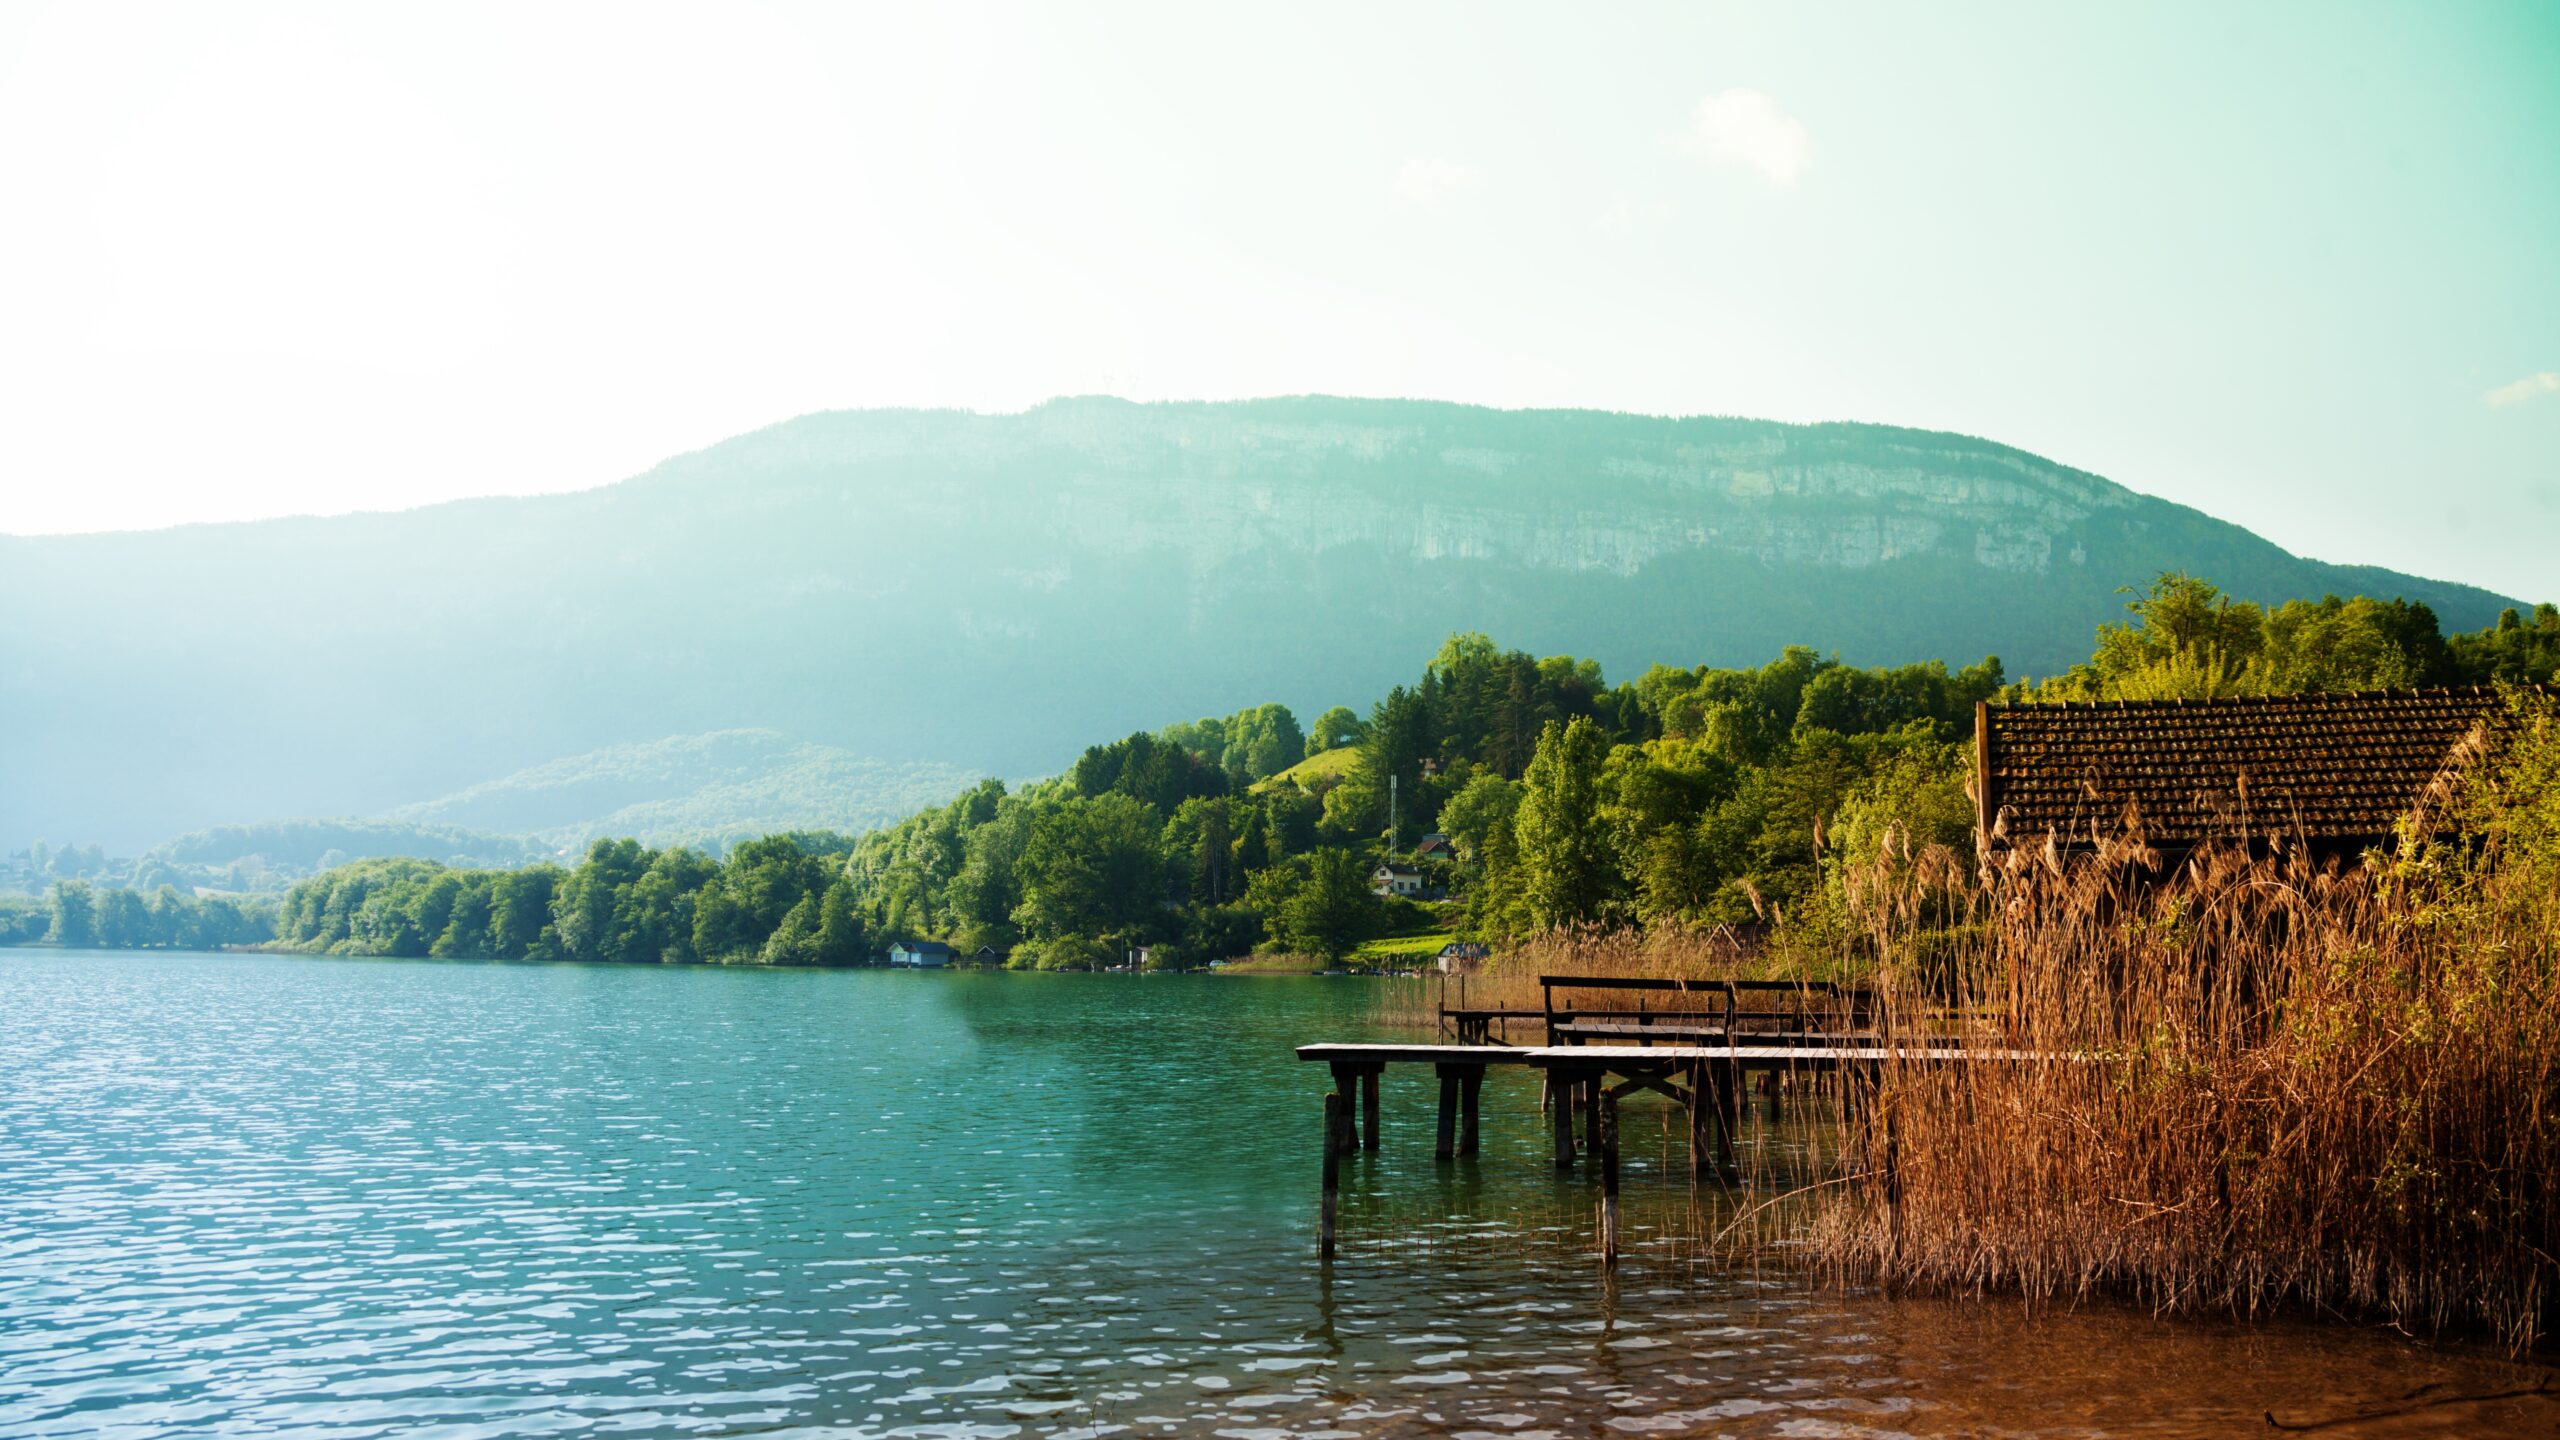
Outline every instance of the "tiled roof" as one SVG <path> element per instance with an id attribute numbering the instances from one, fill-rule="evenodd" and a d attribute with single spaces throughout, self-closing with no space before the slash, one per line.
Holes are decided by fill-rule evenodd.
<path id="1" fill-rule="evenodd" d="M 2039 842 L 2050 833 L 2067 845 L 2114 831 L 2128 799 L 2139 806 L 2147 836 L 2156 844 L 2183 845 L 2211 836 L 2284 832 L 2299 840 L 2330 845 L 2371 843 L 2388 836 L 2476 725 L 2510 724 L 2508 709 L 2490 686 L 2183 701 L 1992 705 L 1981 710 L 1977 776 L 1984 828 L 2003 821 L 2009 843 Z"/>

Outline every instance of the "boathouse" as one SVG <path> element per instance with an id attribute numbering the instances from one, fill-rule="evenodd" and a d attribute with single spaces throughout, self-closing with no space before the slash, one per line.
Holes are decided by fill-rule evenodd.
<path id="1" fill-rule="evenodd" d="M 2129 811 L 2138 812 L 2147 843 L 2162 851 L 2181 852 L 2212 837 L 2303 848 L 2316 855 L 2349 857 L 2390 841 L 2399 823 L 2481 743 L 2492 743 L 2515 722 L 2498 688 L 2477 686 L 2196 700 L 1977 705 L 1975 788 L 1978 850 L 1986 866 L 2015 846 L 2086 849 L 2120 832 Z"/>
<path id="2" fill-rule="evenodd" d="M 889 953 L 889 965 L 899 968 L 940 968 L 950 964 L 955 954 L 951 947 L 939 942 L 921 941 L 917 942 L 899 942 L 891 946 Z"/>

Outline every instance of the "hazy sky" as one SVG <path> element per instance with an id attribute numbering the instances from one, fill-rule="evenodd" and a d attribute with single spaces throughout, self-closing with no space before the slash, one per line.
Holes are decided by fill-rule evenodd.
<path id="1" fill-rule="evenodd" d="M 882 6 L 0 5 L 0 529 L 27 532 L 154 525 L 594 485 L 745 429 L 816 409 L 895 405 L 1015 409 L 1060 392 L 1210 398 L 1308 392 L 1900 423 L 1988 435 L 2244 523 L 2295 549 L 2560 598 L 2560 4 L 2054 5 L 2008 6 Z"/>

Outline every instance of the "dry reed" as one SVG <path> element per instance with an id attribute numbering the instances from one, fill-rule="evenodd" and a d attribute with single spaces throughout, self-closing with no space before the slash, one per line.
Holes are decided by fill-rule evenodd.
<path id="1" fill-rule="evenodd" d="M 1841 1276 L 1938 1291 L 2018 1293 L 2038 1302 L 2120 1294 L 2168 1311 L 2256 1314 L 2279 1306 L 2383 1318 L 2408 1330 L 2484 1327 L 2521 1350 L 2549 1331 L 2560 1230 L 2560 903 L 2553 894 L 2560 867 L 2560 740 L 2547 707 L 2533 713 L 2501 756 L 2480 754 L 2412 819 L 2392 853 L 2331 864 L 2234 840 L 2172 859 L 2145 845 L 2136 815 L 2113 837 L 2071 855 L 2050 846 L 2016 848 L 1976 883 L 1952 873 L 1952 856 L 1893 851 L 1852 885 L 1888 1018 L 1953 1004 L 1976 1016 L 1970 1038 L 2035 1055 L 2018 1063 L 1886 1064 L 1864 1126 L 1870 1184 L 1841 1189 L 1812 1224 L 1812 1251 Z"/>
<path id="2" fill-rule="evenodd" d="M 1743 1243 L 1760 1259 L 1774 1243 L 1844 1280 L 1944 1293 L 2005 1293 L 2043 1304 L 2112 1295 L 2170 1312 L 2256 1315 L 2283 1308 L 2385 1320 L 2408 1330 L 2485 1329 L 2520 1351 L 2549 1335 L 2560 1295 L 2560 876 L 2560 727 L 2548 702 L 2520 700 L 2509 742 L 2494 755 L 2476 738 L 2386 853 L 2325 860 L 2245 835 L 2171 856 L 2146 844 L 2138 814 L 2078 847 L 2017 846 L 1980 874 L 1960 855 L 1891 841 L 1875 864 L 1843 876 L 1833 923 L 1748 950 L 1714 931 L 1548 935 L 1442 986 L 1400 987 L 1384 1019 L 1431 1028 L 1438 1004 L 1536 1009 L 1539 974 L 1852 977 L 1876 990 L 1888 1034 L 1931 1030 L 2030 1058 L 1962 1064 L 1885 1062 L 1871 1078 L 1833 1175 L 1808 1179 L 1783 1236 L 1755 1223 Z"/>

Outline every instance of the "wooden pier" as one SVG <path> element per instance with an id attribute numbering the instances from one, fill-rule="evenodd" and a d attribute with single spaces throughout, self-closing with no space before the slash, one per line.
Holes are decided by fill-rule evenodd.
<path id="1" fill-rule="evenodd" d="M 1617 1102 L 1641 1090 L 1661 1094 L 1687 1111 L 1692 1175 L 1731 1179 L 1745 1087 L 1755 1074 L 1763 1077 L 1770 1117 L 1776 1119 L 1788 1081 L 1836 1076 L 1845 1113 L 1855 1113 L 1859 1093 L 1882 1065 L 2020 1062 L 2040 1058 L 2026 1051 L 1984 1049 L 1941 1037 L 1888 1037 L 1873 1030 L 1873 1004 L 1862 992 L 1771 982 L 1639 980 L 1541 976 L 1546 1004 L 1538 1011 L 1443 1009 L 1441 1026 L 1457 1043 L 1318 1043 L 1298 1047 L 1299 1060 L 1329 1065 L 1334 1087 L 1326 1099 L 1322 1253 L 1334 1253 L 1341 1155 L 1381 1148 L 1379 1078 L 1389 1064 L 1431 1065 L 1440 1081 L 1434 1159 L 1449 1163 L 1478 1153 L 1480 1090 L 1487 1066 L 1522 1066 L 1542 1072 L 1553 1131 L 1554 1167 L 1567 1172 L 1587 1153 L 1602 1190 L 1599 1247 L 1605 1264 L 1616 1258 Z M 1676 1008 L 1599 1008 L 1555 1004 L 1559 989 L 1632 991 L 1674 997 Z M 1538 1020 L 1546 1044 L 1495 1044 L 1495 1031 L 1510 1020 Z"/>

